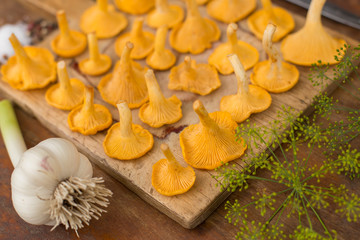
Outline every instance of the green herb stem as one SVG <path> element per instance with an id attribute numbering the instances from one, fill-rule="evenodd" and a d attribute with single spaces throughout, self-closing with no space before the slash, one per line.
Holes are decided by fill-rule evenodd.
<path id="1" fill-rule="evenodd" d="M 14 110 L 10 101 L 8 100 L 2 100 L 0 103 L 0 128 L 5 145 L 12 163 L 14 167 L 16 167 L 22 155 L 27 149 L 16 117 Z"/>

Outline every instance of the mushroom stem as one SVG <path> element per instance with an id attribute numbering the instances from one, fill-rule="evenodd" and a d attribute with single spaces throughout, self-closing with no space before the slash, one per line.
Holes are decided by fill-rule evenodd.
<path id="1" fill-rule="evenodd" d="M 169 163 L 169 167 L 170 166 L 174 168 L 178 167 L 179 165 L 179 164 L 174 156 L 171 151 L 168 145 L 163 143 L 160 147 L 162 151 Z"/>
<path id="2" fill-rule="evenodd" d="M 19 41 L 16 36 L 12 33 L 10 37 L 9 36 L 9 40 L 13 48 L 17 59 L 21 65 L 25 63 L 30 62 L 31 60 L 27 54 L 24 48 Z"/>
<path id="3" fill-rule="evenodd" d="M 165 99 L 165 98 L 162 93 L 159 85 L 155 77 L 153 70 L 149 69 L 145 74 L 146 85 L 147 85 L 149 97 L 150 104 L 160 104 L 164 103 Z"/>
<path id="4" fill-rule="evenodd" d="M 154 48 L 157 53 L 161 53 L 164 52 L 165 48 L 166 38 L 168 29 L 166 25 L 164 25 L 157 30 L 155 40 L 155 44 Z"/>
<path id="5" fill-rule="evenodd" d="M 67 70 L 66 65 L 64 61 L 61 61 L 57 63 L 57 68 L 58 78 L 60 86 L 60 88 L 66 91 L 70 91 L 71 90 L 71 86 L 69 76 Z"/>
<path id="6" fill-rule="evenodd" d="M 156 10 L 160 12 L 168 12 L 170 8 L 169 7 L 168 1 L 166 0 L 156 0 Z"/>
<path id="7" fill-rule="evenodd" d="M 120 68 L 124 71 L 128 73 L 130 73 L 131 65 L 131 57 L 130 59 L 131 50 L 132 50 L 134 46 L 131 42 L 127 42 L 122 52 L 121 58 L 120 61 Z M 123 71 L 119 71 L 117 72 L 121 72 Z"/>
<path id="8" fill-rule="evenodd" d="M 90 60 L 94 62 L 98 62 L 100 58 L 99 47 L 98 49 L 98 44 L 95 32 L 91 32 L 93 33 L 89 33 L 87 37 L 88 37 L 89 48 L 90 56 Z"/>
<path id="9" fill-rule="evenodd" d="M 60 10 L 59 12 L 58 10 L 56 15 L 61 37 L 66 38 L 71 38 L 70 31 L 66 17 L 65 11 L 64 10 Z"/>
<path id="10" fill-rule="evenodd" d="M 277 69 L 281 69 L 281 67 L 282 57 L 280 51 L 273 45 L 273 41 L 272 41 L 274 34 L 276 30 L 276 26 L 270 23 L 271 24 L 268 24 L 264 32 L 262 43 L 265 50 L 269 56 L 271 63 L 272 64 L 276 63 L 276 66 L 279 68 Z"/>
<path id="11" fill-rule="evenodd" d="M 130 39 L 141 38 L 143 38 L 143 31 L 142 26 L 143 28 L 143 23 L 144 19 L 141 17 L 137 18 L 136 18 L 133 24 L 131 31 L 131 35 Z"/>
<path id="12" fill-rule="evenodd" d="M 194 110 L 198 116 L 202 125 L 206 128 L 210 130 L 214 129 L 218 129 L 218 125 L 216 123 L 209 115 L 203 104 L 200 100 L 196 100 L 193 104 L 193 108 Z"/>
<path id="13" fill-rule="evenodd" d="M 306 21 L 305 25 L 311 25 L 315 23 L 320 25 L 321 27 L 321 13 L 326 0 L 312 0 L 310 4 L 308 12 L 306 17 Z"/>
<path id="14" fill-rule="evenodd" d="M 97 5 L 100 10 L 104 12 L 107 12 L 108 10 L 108 0 L 97 0 Z"/>
<path id="15" fill-rule="evenodd" d="M 188 17 L 201 17 L 196 1 L 197 0 L 186 0 L 186 3 L 188 11 Z"/>
<path id="16" fill-rule="evenodd" d="M 238 40 L 237 39 L 236 32 L 238 28 L 238 26 L 234 23 L 232 23 L 228 25 L 227 30 L 227 34 L 228 42 L 233 46 L 237 45 Z"/>
<path id="17" fill-rule="evenodd" d="M 275 15 L 274 14 L 272 5 L 271 0 L 261 0 L 261 4 L 262 4 L 264 10 L 268 16 L 269 18 L 274 20 L 275 19 Z"/>
<path id="18" fill-rule="evenodd" d="M 84 103 L 81 110 L 82 113 L 93 113 L 94 111 L 94 89 L 91 87 L 85 87 L 84 96 Z"/>
<path id="19" fill-rule="evenodd" d="M 233 67 L 238 83 L 238 95 L 240 95 L 244 93 L 248 93 L 249 89 L 248 87 L 249 83 L 249 81 L 246 75 L 244 68 L 236 54 L 230 54 L 232 55 L 228 55 L 228 59 L 229 59 Z"/>
<path id="20" fill-rule="evenodd" d="M 118 113 L 119 111 L 120 121 L 120 131 L 121 137 L 128 138 L 132 137 L 134 134 L 132 128 L 132 116 L 131 111 L 126 102 L 124 101 L 120 101 L 117 105 Z"/>

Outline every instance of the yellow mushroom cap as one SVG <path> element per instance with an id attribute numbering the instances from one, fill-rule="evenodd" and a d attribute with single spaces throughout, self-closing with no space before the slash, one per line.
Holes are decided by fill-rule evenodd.
<path id="1" fill-rule="evenodd" d="M 213 41 L 217 41 L 220 37 L 221 33 L 216 23 L 211 20 L 203 18 L 200 14 L 195 0 L 186 0 L 188 10 L 186 20 L 182 23 L 174 27 L 170 35 L 170 44 L 173 48 L 179 52 L 184 53 L 189 52 L 193 54 L 198 54 L 202 52 L 206 49 L 211 47 Z"/>
<path id="2" fill-rule="evenodd" d="M 208 14 L 212 17 L 218 20 L 223 22 L 228 23 L 236 22 L 244 18 L 253 11 L 255 10 L 256 6 L 256 0 L 212 0 L 206 7 Z"/>
<path id="3" fill-rule="evenodd" d="M 53 56 L 47 49 L 43 48 L 29 46 L 23 47 L 18 40 L 14 34 L 12 34 L 9 39 L 12 45 L 15 52 L 15 55 L 9 58 L 6 64 L 1 66 L 2 80 L 8 83 L 12 87 L 16 89 L 22 90 L 26 90 L 42 88 L 49 84 L 51 82 L 55 81 L 56 77 L 56 64 Z"/>
<path id="4" fill-rule="evenodd" d="M 237 127 L 236 121 L 232 120 L 230 113 L 224 112 L 215 112 L 208 114 L 208 113 L 200 100 L 196 100 L 193 105 L 193 107 L 200 119 L 200 123 L 188 126 L 180 134 L 180 144 L 185 161 L 194 168 L 206 169 L 211 170 L 216 168 L 227 162 L 234 160 L 243 155 L 247 147 L 242 138 L 237 140 L 236 141 L 235 131 Z"/>
<path id="5" fill-rule="evenodd" d="M 57 70 L 59 83 L 55 84 L 46 90 L 45 98 L 48 104 L 56 108 L 64 110 L 71 110 L 81 104 L 83 100 L 85 85 L 79 80 L 75 78 L 70 79 L 67 72 L 66 65 L 64 61 L 60 61 L 57 65 Z"/>
<path id="6" fill-rule="evenodd" d="M 153 52 L 148 55 L 146 59 L 146 63 L 152 68 L 158 70 L 164 70 L 168 69 L 175 64 L 176 60 L 176 58 L 172 51 L 168 49 L 165 49 L 166 38 L 167 34 L 167 29 L 166 25 L 164 25 L 158 29 L 156 33 L 155 43 L 155 47 Z"/>
<path id="7" fill-rule="evenodd" d="M 181 111 L 182 102 L 174 95 L 169 98 L 165 98 L 162 93 L 154 74 L 152 70 L 148 70 L 145 76 L 146 84 L 148 89 L 149 95 L 149 102 L 144 104 L 140 109 L 139 114 L 140 119 L 145 123 L 152 127 L 157 128 L 162 126 L 166 124 L 171 124 L 176 122 L 182 118 L 182 109 Z"/>
<path id="8" fill-rule="evenodd" d="M 110 157 L 115 158 L 121 160 L 130 160 L 138 158 L 144 155 L 152 149 L 154 141 L 151 133 L 139 125 L 132 123 L 132 118 L 131 111 L 125 102 L 120 102 L 117 106 L 119 112 L 120 118 L 120 122 L 116 123 L 109 129 L 107 134 L 104 140 L 103 145 L 105 153 Z"/>
<path id="9" fill-rule="evenodd" d="M 131 58 L 136 59 L 140 59 L 144 58 L 151 53 L 151 52 L 154 48 L 154 42 L 155 36 L 151 32 L 143 31 L 143 18 L 138 17 L 134 22 L 132 26 L 131 32 L 125 33 L 118 37 L 115 43 L 115 50 L 118 56 L 121 56 L 123 50 L 127 42 L 131 41 L 134 45 L 134 48 L 131 53 Z"/>
<path id="10" fill-rule="evenodd" d="M 68 124 L 71 130 L 74 131 L 79 132 L 84 135 L 92 135 L 107 128 L 111 125 L 112 121 L 112 116 L 109 110 L 105 106 L 98 104 L 94 104 L 94 89 L 91 87 L 85 87 L 84 96 L 84 104 L 75 108 L 69 113 L 68 118 Z"/>
<path id="11" fill-rule="evenodd" d="M 297 32 L 289 35 L 282 42 L 281 47 L 281 51 L 285 60 L 299 65 L 310 66 L 320 60 L 324 63 L 334 64 L 338 62 L 334 57 L 337 53 L 336 50 L 344 46 L 346 42 L 342 39 L 334 38 L 327 33 L 323 27 L 321 21 L 321 12 L 326 0 L 312 0 L 307 14 L 305 26 Z"/>
<path id="12" fill-rule="evenodd" d="M 251 75 L 251 82 L 256 85 L 260 86 L 270 92 L 279 93 L 284 92 L 292 88 L 298 82 L 299 76 L 299 72 L 297 68 L 293 65 L 282 61 L 282 56 L 278 49 L 273 45 L 272 40 L 274 33 L 276 30 L 276 26 L 272 24 L 269 24 L 266 29 L 264 33 L 263 40 L 263 46 L 269 56 L 269 59 L 256 64 L 253 71 Z"/>
<path id="13" fill-rule="evenodd" d="M 152 8 L 153 8 L 155 4 L 155 0 L 115 0 L 115 3 L 118 8 L 122 11 L 132 14 L 142 14 L 147 12 Z"/>
<path id="14" fill-rule="evenodd" d="M 121 13 L 116 11 L 114 6 L 110 4 L 109 5 L 107 0 L 97 0 L 97 4 L 85 10 L 81 17 L 80 22 L 80 27 L 83 32 L 87 34 L 95 31 L 98 38 L 109 38 L 113 37 L 119 33 L 126 28 L 128 22 L 125 16 Z"/>
<path id="15" fill-rule="evenodd" d="M 86 47 L 86 37 L 83 33 L 69 29 L 68 22 L 67 22 L 65 13 L 62 9 L 56 13 L 59 28 L 60 32 L 51 42 L 51 47 L 54 52 L 59 56 L 68 58 L 73 57 L 78 55 L 84 51 Z"/>
<path id="16" fill-rule="evenodd" d="M 199 5 L 203 5 L 209 1 L 210 0 L 196 0 L 196 3 Z"/>
<path id="17" fill-rule="evenodd" d="M 150 26 L 151 27 L 158 28 L 162 26 L 162 25 L 166 25 L 170 28 L 174 27 L 174 26 L 182 21 L 184 17 L 184 12 L 182 8 L 178 6 L 174 5 L 169 5 L 168 0 L 156 0 L 156 8 L 149 13 L 147 15 L 146 20 L 146 24 Z"/>
<path id="18" fill-rule="evenodd" d="M 279 7 L 273 7 L 270 0 L 261 0 L 263 8 L 257 11 L 251 15 L 248 19 L 248 25 L 250 29 L 255 35 L 257 38 L 262 39 L 263 34 L 267 25 L 271 23 L 277 26 L 277 29 L 274 35 L 273 40 L 275 43 L 285 36 L 294 29 L 295 23 L 291 14 L 284 9 Z"/>
<path id="19" fill-rule="evenodd" d="M 146 68 L 144 68 L 139 64 L 135 62 L 130 59 L 130 55 L 133 48 L 133 43 L 128 42 L 123 50 L 122 56 L 120 60 L 116 64 L 112 73 L 105 75 L 100 81 L 98 87 L 100 93 L 103 99 L 107 102 L 115 106 L 122 100 L 126 101 L 130 108 L 137 108 L 144 104 L 148 99 L 148 93 L 145 81 L 144 74 L 146 72 Z"/>
<path id="20" fill-rule="evenodd" d="M 152 184 L 155 189 L 161 194 L 167 196 L 171 196 L 181 194 L 187 192 L 194 184 L 196 178 L 194 170 L 190 166 L 186 167 L 182 167 L 175 158 L 169 148 L 167 144 L 161 144 L 161 149 L 167 159 L 162 159 L 157 162 L 153 165 L 152 176 Z"/>
<path id="21" fill-rule="evenodd" d="M 181 90 L 188 91 L 202 95 L 207 95 L 221 86 L 221 82 L 218 75 L 216 69 L 208 64 L 202 63 L 203 64 L 198 64 L 188 56 L 186 56 L 183 63 L 182 63 L 177 66 L 172 68 L 170 72 L 169 79 L 168 88 L 174 90 Z"/>
<path id="22" fill-rule="evenodd" d="M 233 119 L 237 122 L 241 122 L 249 118 L 252 113 L 256 113 L 261 112 L 265 110 L 270 107 L 271 103 L 271 96 L 267 91 L 260 87 L 253 85 L 249 85 L 248 80 L 245 74 L 245 71 L 240 62 L 236 54 L 234 54 L 229 56 L 229 59 L 234 68 L 238 83 L 238 90 L 237 94 L 222 97 L 220 104 L 221 111 L 225 111 L 230 113 Z"/>
<path id="23" fill-rule="evenodd" d="M 227 57 L 230 54 L 236 54 L 239 58 L 244 66 L 245 70 L 247 70 L 254 66 L 259 60 L 259 54 L 256 48 L 249 44 L 240 40 L 237 40 L 236 32 L 238 28 L 237 24 L 232 23 L 227 26 L 227 35 L 228 41 L 219 45 L 209 57 L 208 60 L 209 64 L 215 66 L 218 71 L 222 74 L 230 74 L 234 71 Z"/>
<path id="24" fill-rule="evenodd" d="M 79 62 L 79 68 L 84 74 L 91 75 L 100 75 L 108 71 L 112 65 L 112 61 L 110 57 L 104 54 L 100 54 L 98 47 L 98 43 L 96 37 L 96 35 L 93 31 L 93 33 L 89 33 L 87 37 L 88 38 L 89 52 L 90 57 Z"/>

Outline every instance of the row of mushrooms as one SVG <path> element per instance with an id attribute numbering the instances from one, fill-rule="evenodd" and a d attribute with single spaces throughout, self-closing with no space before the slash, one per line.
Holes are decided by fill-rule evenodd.
<path id="1" fill-rule="evenodd" d="M 239 158 L 246 149 L 246 144 L 241 140 L 235 140 L 235 131 L 237 124 L 249 118 L 250 114 L 266 110 L 271 104 L 271 95 L 267 92 L 278 93 L 289 90 L 298 82 L 299 72 L 295 66 L 283 60 L 297 64 L 308 66 L 320 59 L 324 62 L 334 63 L 333 56 L 337 48 L 341 47 L 345 42 L 330 36 L 321 26 L 321 10 L 326 0 L 312 0 L 305 26 L 299 31 L 286 37 L 281 44 L 281 53 L 272 43 L 279 41 L 294 28 L 294 22 L 291 15 L 281 8 L 273 7 L 270 0 L 262 0 L 263 9 L 254 12 L 248 19 L 249 28 L 258 38 L 262 39 L 264 48 L 269 57 L 267 61 L 259 62 L 259 54 L 256 48 L 236 38 L 237 25 L 233 23 L 249 15 L 256 7 L 256 0 L 214 0 L 207 4 L 207 12 L 211 17 L 229 24 L 227 30 L 227 42 L 218 45 L 209 58 L 208 63 L 197 63 L 188 56 L 179 65 L 172 67 L 176 62 L 176 58 L 172 51 L 165 48 L 166 39 L 169 28 L 172 28 L 169 38 L 170 45 L 178 52 L 197 54 L 212 46 L 212 42 L 217 41 L 220 37 L 220 30 L 214 21 L 202 17 L 194 0 L 187 0 L 187 17 L 183 23 L 184 11 L 179 6 L 171 5 L 165 0 L 150 1 L 146 0 L 127 1 L 123 0 L 115 0 L 116 6 L 122 11 L 133 14 L 142 14 L 157 6 L 145 17 L 145 21 L 150 27 L 158 28 L 156 36 L 143 30 L 144 18 L 139 18 L 134 21 L 131 31 L 120 35 L 115 41 L 115 51 L 120 58 L 114 67 L 113 72 L 102 77 L 97 87 L 103 99 L 118 109 L 121 121 L 112 125 L 112 117 L 110 112 L 104 105 L 94 104 L 94 89 L 86 86 L 78 79 L 69 77 L 65 62 L 61 61 L 56 64 L 52 55 L 47 49 L 29 46 L 23 48 L 14 34 L 9 38 L 16 53 L 1 69 L 3 80 L 16 89 L 23 90 L 42 88 L 55 81 L 57 72 L 58 82 L 46 90 L 45 99 L 51 106 L 64 110 L 69 110 L 68 121 L 71 130 L 86 135 L 94 134 L 110 127 L 103 143 L 105 153 L 110 157 L 122 160 L 138 159 L 152 149 L 154 141 L 152 134 L 141 126 L 132 122 L 131 109 L 139 108 L 139 119 L 151 127 L 156 128 L 179 121 L 183 116 L 181 108 L 182 103 L 175 94 L 169 98 L 164 98 L 154 73 L 133 60 L 146 58 L 146 62 L 152 69 L 163 70 L 171 68 L 169 76 L 168 89 L 188 91 L 201 95 L 207 95 L 221 86 L 218 71 L 222 74 L 230 74 L 235 71 L 238 84 L 236 94 L 222 97 L 219 112 L 208 113 L 201 101 L 197 99 L 193 104 L 193 109 L 199 117 L 200 122 L 185 128 L 180 134 L 180 144 L 185 161 L 191 166 L 184 168 L 178 163 L 167 145 L 162 145 L 161 149 L 166 157 L 153 165 L 152 183 L 157 192 L 169 196 L 187 192 L 194 183 L 195 175 L 193 168 L 206 169 L 214 169 L 229 161 Z M 84 12 L 80 21 L 81 33 L 69 28 L 64 11 L 58 11 L 57 16 L 60 32 L 51 43 L 51 48 L 57 55 L 67 58 L 79 55 L 89 46 L 89 58 L 81 61 L 78 66 L 82 72 L 89 75 L 100 75 L 106 73 L 111 67 L 112 63 L 110 57 L 99 52 L 97 39 L 114 37 L 128 26 L 127 18 L 104 0 L 98 0 L 96 4 Z M 245 71 L 254 67 L 250 82 Z M 82 32 L 87 33 L 87 38 Z"/>

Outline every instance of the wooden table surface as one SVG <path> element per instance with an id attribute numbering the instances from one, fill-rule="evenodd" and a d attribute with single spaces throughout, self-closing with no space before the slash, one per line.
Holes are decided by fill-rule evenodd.
<path id="1" fill-rule="evenodd" d="M 113 191 L 113 196 L 110 200 L 110 205 L 99 220 L 92 220 L 89 226 L 79 231 L 81 239 L 171 239 L 175 240 L 182 239 L 204 239 L 208 240 L 217 239 L 234 239 L 238 228 L 228 223 L 225 219 L 224 203 L 205 221 L 193 230 L 185 229 L 175 222 L 148 204 L 117 181 L 94 165 L 94 175 L 103 177 L 107 187 Z M 45 226 L 34 226 L 26 223 L 18 217 L 12 206 L 11 199 L 10 179 L 13 168 L 1 138 L 0 143 L 0 239 L 77 239 L 75 232 L 59 227 L 50 232 L 51 227 Z M 0 9 L 0 25 L 16 22 L 20 19 L 34 20 L 40 18 L 54 20 L 54 17 L 20 0 L 1 0 Z M 45 139 L 56 136 L 43 127 L 39 122 L 23 110 L 16 107 L 16 112 L 27 146 L 31 147 Z M 359 239 L 360 233 L 359 223 L 348 223 L 345 218 L 336 214 L 331 207 L 319 212 L 328 228 L 336 230 L 338 239 Z M 236 192 L 230 195 L 228 201 L 238 199 L 241 204 L 249 201 L 251 196 L 264 188 L 276 190 L 276 186 L 255 182 L 250 184 L 249 189 L 244 192 Z M 360 31 L 337 23 L 327 19 L 323 19 L 323 24 L 357 40 L 360 41 Z M 360 195 L 360 179 L 350 180 L 344 176 L 334 178 L 328 177 L 325 181 L 346 184 L 349 189 Z M 353 107 L 358 107 L 358 103 L 354 101 L 348 94 L 338 89 L 332 95 L 340 100 L 341 104 Z M 360 4 L 358 0 L 348 1 L 332 0 L 338 2 L 356 13 L 360 13 Z M 273 0 L 273 2 L 283 7 L 304 15 L 307 11 L 286 2 Z M 286 219 L 282 220 L 286 225 L 285 233 L 291 233 L 297 219 Z M 320 162 L 322 157 L 321 150 L 313 152 L 313 159 Z M 356 139 L 351 145 L 360 149 L 360 140 Z M 330 121 L 342 119 L 341 113 L 333 116 Z M 318 232 L 322 232 L 322 226 L 317 223 L 313 226 Z M 267 174 L 260 171 L 260 175 Z M 4 98 L 0 94 L 0 99 Z"/>

